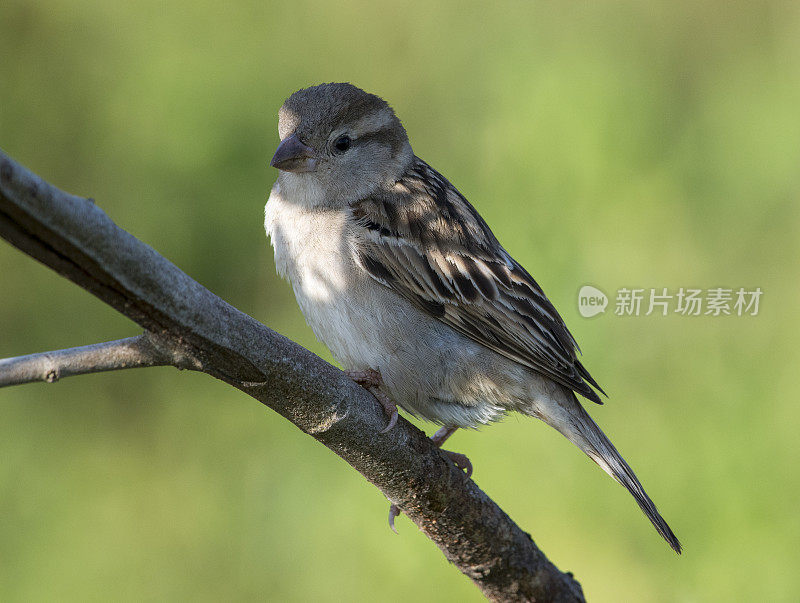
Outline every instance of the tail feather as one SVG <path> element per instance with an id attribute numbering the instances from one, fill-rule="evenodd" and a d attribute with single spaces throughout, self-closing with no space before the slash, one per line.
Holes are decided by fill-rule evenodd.
<path id="1" fill-rule="evenodd" d="M 659 533 L 676 553 L 682 553 L 682 547 L 678 539 L 661 515 L 632 470 L 607 437 L 583 408 L 571 391 L 572 403 L 561 407 L 560 411 L 551 416 L 547 413 L 536 413 L 546 422 L 560 431 L 583 451 L 615 480 L 626 488 L 635 499 L 641 509 Z M 564 410 L 569 417 L 563 415 Z"/>
<path id="2" fill-rule="evenodd" d="M 580 409 L 581 420 L 578 426 L 588 446 L 584 448 L 584 452 L 611 476 L 628 490 L 635 499 L 641 509 L 651 522 L 659 533 L 676 553 L 680 554 L 682 550 L 681 544 L 648 495 L 633 471 L 607 437 L 576 400 L 577 405 Z"/>

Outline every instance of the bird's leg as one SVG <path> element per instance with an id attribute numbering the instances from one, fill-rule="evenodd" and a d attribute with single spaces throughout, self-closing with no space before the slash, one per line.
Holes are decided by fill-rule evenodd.
<path id="1" fill-rule="evenodd" d="M 446 450 L 441 450 L 442 445 L 459 427 L 442 427 L 430 438 L 437 448 L 454 463 L 457 468 L 465 472 L 468 479 L 471 477 L 473 470 L 472 464 L 466 455 Z M 401 511 L 397 505 L 391 504 L 389 512 L 389 524 L 391 529 L 396 533 L 395 520 Z"/>
<path id="2" fill-rule="evenodd" d="M 389 418 L 389 424 L 379 433 L 386 433 L 396 425 L 399 416 L 396 404 L 381 388 L 383 381 L 379 371 L 373 369 L 361 370 L 348 370 L 344 371 L 347 376 L 372 394 L 381 405 Z"/>

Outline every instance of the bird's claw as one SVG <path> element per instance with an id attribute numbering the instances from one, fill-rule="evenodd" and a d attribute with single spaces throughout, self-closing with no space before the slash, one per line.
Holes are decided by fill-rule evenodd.
<path id="1" fill-rule="evenodd" d="M 401 513 L 399 507 L 394 504 L 390 505 L 388 521 L 390 527 L 392 531 L 396 534 L 398 533 L 395 524 L 395 520 L 397 516 Z"/>
<path id="2" fill-rule="evenodd" d="M 449 458 L 458 469 L 465 472 L 467 479 L 471 478 L 473 471 L 473 467 L 470 460 L 465 454 L 446 450 L 441 450 L 442 453 Z"/>
<path id="3" fill-rule="evenodd" d="M 344 373 L 352 380 L 363 387 L 367 389 L 374 387 L 380 387 L 383 383 L 382 378 L 379 371 L 372 369 L 365 370 L 345 370 Z"/>
<path id="4" fill-rule="evenodd" d="M 347 376 L 371 393 L 381 405 L 389 419 L 387 426 L 378 433 L 382 434 L 391 430 L 397 423 L 399 416 L 396 404 L 381 388 L 383 381 L 379 371 L 372 369 L 368 369 L 363 371 L 351 370 L 344 371 Z"/>
<path id="5" fill-rule="evenodd" d="M 388 409 L 384 408 L 389 415 L 389 422 L 385 428 L 378 433 L 382 434 L 387 432 L 391 430 L 397 423 L 399 416 L 396 406 L 394 408 Z"/>

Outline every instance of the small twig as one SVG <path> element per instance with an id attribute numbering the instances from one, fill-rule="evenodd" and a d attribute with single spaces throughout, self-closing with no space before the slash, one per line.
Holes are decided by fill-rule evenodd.
<path id="1" fill-rule="evenodd" d="M 5 359 L 0 359 L 0 387 L 43 381 L 53 383 L 64 377 L 107 371 L 144 367 L 174 365 L 173 359 L 153 345 L 148 336 L 143 335 L 102 343 Z"/>

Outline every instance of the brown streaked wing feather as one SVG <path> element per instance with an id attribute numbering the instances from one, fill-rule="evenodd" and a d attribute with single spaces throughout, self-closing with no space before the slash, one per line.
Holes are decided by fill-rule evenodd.
<path id="1" fill-rule="evenodd" d="M 364 237 L 353 244 L 358 262 L 373 278 L 392 289 L 418 307 L 473 340 L 568 387 L 591 400 L 602 403 L 590 385 L 603 392 L 576 357 L 577 344 L 558 313 L 534 280 L 500 245 L 484 221 L 467 201 L 443 176 L 416 157 L 412 166 L 391 191 L 352 204 L 352 217 L 364 230 Z"/>

